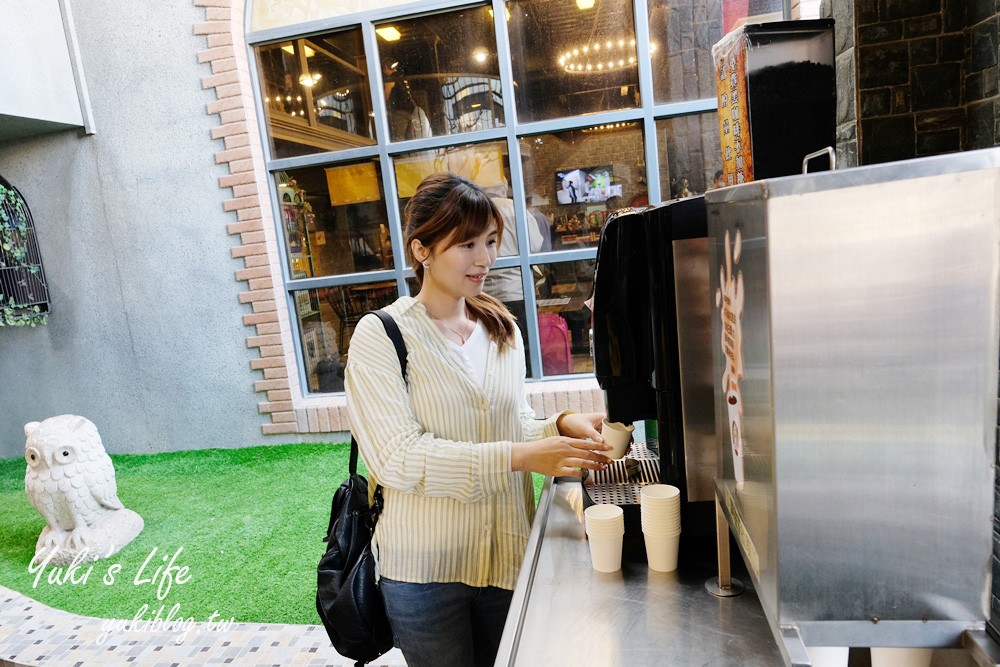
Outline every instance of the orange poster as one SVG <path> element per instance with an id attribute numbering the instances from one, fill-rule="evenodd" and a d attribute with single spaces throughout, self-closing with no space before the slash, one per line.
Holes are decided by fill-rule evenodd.
<path id="1" fill-rule="evenodd" d="M 753 163 L 749 127 L 749 117 L 747 100 L 746 45 L 743 30 L 736 30 L 725 37 L 713 47 L 718 99 L 718 119 L 724 178 L 727 186 L 753 181 Z"/>

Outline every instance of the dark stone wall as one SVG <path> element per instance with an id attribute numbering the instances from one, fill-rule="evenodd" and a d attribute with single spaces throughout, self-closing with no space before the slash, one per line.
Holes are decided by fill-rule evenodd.
<path id="1" fill-rule="evenodd" d="M 854 5 L 858 148 L 862 165 L 999 145 L 1000 141 L 998 82 L 998 22 L 1000 18 L 1000 0 L 855 0 Z"/>

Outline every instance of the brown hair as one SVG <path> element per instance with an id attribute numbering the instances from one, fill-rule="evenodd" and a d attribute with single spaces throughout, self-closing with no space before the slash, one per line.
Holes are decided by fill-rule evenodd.
<path id="1" fill-rule="evenodd" d="M 440 245 L 442 250 L 473 239 L 495 224 L 498 234 L 498 246 L 504 230 L 504 220 L 496 206 L 482 188 L 466 179 L 451 173 L 437 173 L 426 177 L 418 186 L 415 193 L 404 208 L 404 230 L 406 251 L 409 255 L 418 283 L 422 285 L 424 274 L 423 265 L 413 256 L 411 247 L 414 238 L 430 250 Z M 474 297 L 466 299 L 468 310 L 483 324 L 492 340 L 513 346 L 515 327 L 512 314 L 500 301 L 483 292 Z"/>

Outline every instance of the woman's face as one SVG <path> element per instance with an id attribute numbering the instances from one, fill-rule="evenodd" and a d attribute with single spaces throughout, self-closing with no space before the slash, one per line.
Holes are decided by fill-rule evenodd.
<path id="1" fill-rule="evenodd" d="M 450 239 L 441 243 L 432 250 L 427 261 L 429 268 L 425 268 L 422 290 L 429 289 L 443 292 L 454 298 L 475 296 L 481 293 L 488 270 L 496 260 L 498 239 L 496 225 L 491 225 L 489 229 L 480 235 L 464 242 L 448 246 Z"/>

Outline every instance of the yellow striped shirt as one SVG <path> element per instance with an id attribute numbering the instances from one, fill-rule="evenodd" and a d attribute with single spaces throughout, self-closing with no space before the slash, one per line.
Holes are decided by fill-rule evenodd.
<path id="1" fill-rule="evenodd" d="M 533 489 L 529 472 L 511 472 L 511 444 L 557 435 L 556 415 L 539 421 L 526 400 L 524 355 L 519 334 L 516 349 L 490 341 L 485 381 L 482 385 L 448 348 L 446 340 L 417 300 L 404 296 L 385 309 L 397 321 L 408 351 L 408 386 L 402 380 L 395 350 L 377 317 L 363 317 L 352 336 L 345 378 L 350 425 L 374 482 L 383 484 L 385 507 L 376 527 L 375 540 L 380 575 L 396 580 L 419 583 L 457 582 L 514 589 L 534 513 Z"/>

